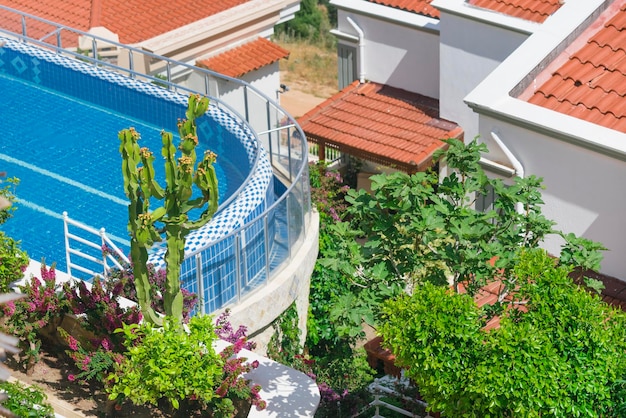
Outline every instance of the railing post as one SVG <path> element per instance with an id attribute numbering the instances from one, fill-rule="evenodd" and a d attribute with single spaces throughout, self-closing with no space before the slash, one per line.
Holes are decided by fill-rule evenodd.
<path id="1" fill-rule="evenodd" d="M 135 77 L 134 64 L 134 58 L 133 51 L 130 49 L 128 49 L 129 59 L 129 67 L 131 79 L 134 79 Z"/>
<path id="2" fill-rule="evenodd" d="M 290 261 L 292 257 L 291 242 L 291 207 L 290 200 L 293 196 L 293 194 L 288 194 L 285 199 L 287 218 L 287 242 L 288 254 Z"/>
<path id="3" fill-rule="evenodd" d="M 272 141 L 272 137 L 273 133 L 271 125 L 270 109 L 270 105 L 269 102 L 266 102 L 266 115 L 268 131 L 267 133 L 268 143 L 268 151 L 270 159 L 270 163 L 273 167 L 274 163 L 274 155 Z M 278 131 L 276 135 L 279 135 Z"/>
<path id="4" fill-rule="evenodd" d="M 103 267 L 103 276 L 106 280 L 107 276 L 108 268 L 106 257 L 106 255 L 104 251 L 102 251 Z M 104 227 L 103 227 L 99 230 L 101 241 L 101 248 L 103 248 L 106 242 L 105 237 L 106 233 Z"/>
<path id="5" fill-rule="evenodd" d="M 26 23 L 25 16 L 21 16 L 22 35 L 23 37 L 22 41 L 26 43 L 27 42 L 25 38 L 27 37 L 27 27 Z"/>
<path id="6" fill-rule="evenodd" d="M 236 267 L 235 265 L 236 280 L 237 302 L 239 302 L 241 298 L 241 265 L 240 261 L 241 251 L 240 235 L 235 233 L 234 237 L 235 243 L 235 261 Z"/>
<path id="7" fill-rule="evenodd" d="M 63 215 L 64 227 L 64 237 L 66 253 L 66 265 L 67 273 L 71 278 L 72 276 L 71 270 L 70 253 L 68 224 L 67 219 L 68 221 L 68 215 L 67 211 L 65 211 L 61 214 Z"/>
<path id="8" fill-rule="evenodd" d="M 269 283 L 270 279 L 270 254 L 269 231 L 269 224 L 268 220 L 269 216 L 269 213 L 267 213 L 263 220 L 264 227 L 263 225 L 264 232 L 265 250 L 265 255 L 266 277 L 266 283 Z"/>
<path id="9" fill-rule="evenodd" d="M 244 114 L 246 121 L 246 122 L 250 123 L 249 110 L 248 91 L 247 92 L 248 87 L 246 86 L 244 86 Z"/>
<path id="10" fill-rule="evenodd" d="M 171 77 L 171 65 L 170 61 L 167 61 L 166 66 L 166 70 L 168 85 L 168 90 L 172 90 L 173 83 Z M 148 71 L 149 73 L 152 71 Z"/>
<path id="11" fill-rule="evenodd" d="M 97 53 L 97 42 L 95 38 L 92 38 L 92 53 L 94 60 L 98 60 Z"/>
<path id="12" fill-rule="evenodd" d="M 292 183 L 293 182 L 292 161 L 291 133 L 291 131 L 290 127 L 287 131 L 287 138 L 288 158 L 288 165 L 289 179 Z"/>
<path id="13" fill-rule="evenodd" d="M 202 258 L 201 253 L 197 253 L 195 256 L 196 272 L 196 276 L 198 292 L 197 296 L 198 298 L 198 303 L 201 303 L 201 314 L 207 314 L 206 309 L 206 304 L 203 302 L 205 289 L 204 284 L 202 272 Z"/>

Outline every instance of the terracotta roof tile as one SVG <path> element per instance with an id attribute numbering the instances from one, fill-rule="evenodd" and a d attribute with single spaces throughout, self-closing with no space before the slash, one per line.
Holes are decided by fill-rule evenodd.
<path id="1" fill-rule="evenodd" d="M 568 50 L 562 60 L 555 60 L 564 63 L 555 68 L 548 67 L 546 81 L 529 96 L 528 102 L 626 133 L 626 0 L 616 0 L 598 19 L 597 24 L 591 24 L 589 29 L 574 41 L 574 45 L 581 45 L 578 49 Z"/>
<path id="2" fill-rule="evenodd" d="M 469 0 L 469 4 L 478 7 L 491 10 L 514 17 L 539 23 L 543 22 L 557 10 L 561 7 L 561 0 Z"/>
<path id="3" fill-rule="evenodd" d="M 432 0 L 368 0 L 368 1 L 386 6 L 403 10 L 427 16 L 435 18 L 439 18 L 440 16 L 439 10 L 434 7 L 430 4 Z"/>
<path id="4" fill-rule="evenodd" d="M 134 44 L 154 37 L 245 3 L 250 0 L 231 0 L 209 1 L 180 0 L 38 0 L 0 0 L 0 4 L 58 23 L 85 31 L 97 26 L 103 26 L 119 36 L 120 42 L 128 44 Z M 0 26 L 21 31 L 20 22 L 7 17 L 5 12 L 0 11 Z M 34 36 L 50 32 L 40 25 L 32 28 Z"/>
<path id="5" fill-rule="evenodd" d="M 460 137 L 463 131 L 455 124 L 439 118 L 439 104 L 437 100 L 403 90 L 372 82 L 361 84 L 356 81 L 297 120 L 309 139 L 315 142 L 328 143 L 341 149 L 348 153 L 376 162 L 397 167 L 409 172 L 421 171 L 431 165 L 433 152 L 445 146 L 441 139 L 451 137 Z"/>
<path id="6" fill-rule="evenodd" d="M 289 56 L 289 51 L 270 41 L 264 38 L 259 38 L 222 53 L 203 60 L 199 60 L 196 65 L 207 68 L 225 75 L 232 77 L 239 77 L 251 71 L 255 70 Z"/>

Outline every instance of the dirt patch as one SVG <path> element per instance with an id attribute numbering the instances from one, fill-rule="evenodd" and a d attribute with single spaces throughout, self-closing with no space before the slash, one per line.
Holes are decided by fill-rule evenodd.
<path id="1" fill-rule="evenodd" d="M 32 374 L 27 374 L 22 371 L 15 358 L 9 358 L 6 364 L 10 370 L 12 378 L 28 385 L 35 385 L 43 389 L 56 412 L 67 418 L 95 418 L 107 416 L 107 395 L 103 390 L 95 385 L 79 384 L 68 380 L 67 375 L 77 372 L 70 361 L 64 354 L 42 349 L 40 361 L 35 364 Z M 147 418 L 152 417 L 159 418 L 166 417 L 159 410 L 136 406 L 128 402 L 123 405 L 121 410 L 113 412 L 112 417 L 130 417 Z"/>
<path id="2" fill-rule="evenodd" d="M 337 93 L 337 89 L 323 85 L 316 85 L 312 83 L 304 81 L 294 81 L 289 82 L 285 80 L 291 79 L 288 71 L 281 71 L 281 79 L 285 85 L 289 86 L 289 90 L 279 95 L 280 104 L 288 113 L 296 118 L 303 116 L 307 112 L 323 102 L 328 98 Z"/>

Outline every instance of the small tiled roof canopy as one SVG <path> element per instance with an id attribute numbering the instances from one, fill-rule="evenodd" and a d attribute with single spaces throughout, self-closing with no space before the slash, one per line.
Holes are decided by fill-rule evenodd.
<path id="1" fill-rule="evenodd" d="M 534 104 L 609 128 L 626 133 L 626 0 L 616 0 L 574 42 L 566 51 L 555 59 L 538 77 L 540 87 L 533 91 L 532 85 L 520 98 Z"/>
<path id="2" fill-rule="evenodd" d="M 560 8 L 563 2 L 562 0 L 469 0 L 469 4 L 477 7 L 492 10 L 507 15 L 538 23 L 543 23 L 546 19 Z"/>
<path id="3" fill-rule="evenodd" d="M 264 38 L 257 38 L 257 39 L 222 53 L 197 62 L 197 66 L 206 68 L 231 77 L 240 77 L 249 72 L 273 63 L 281 59 L 289 57 L 289 51 L 270 41 Z"/>
<path id="4" fill-rule="evenodd" d="M 323 157 L 326 146 L 338 149 L 342 152 L 372 162 L 396 168 L 411 174 L 429 168 L 433 163 L 433 152 L 446 146 L 440 139 L 451 138 L 462 138 L 462 129 L 453 123 L 439 118 L 439 104 L 437 100 L 403 90 L 372 82 L 360 83 L 356 81 L 300 118 L 298 122 L 309 140 L 319 145 L 319 155 Z"/>

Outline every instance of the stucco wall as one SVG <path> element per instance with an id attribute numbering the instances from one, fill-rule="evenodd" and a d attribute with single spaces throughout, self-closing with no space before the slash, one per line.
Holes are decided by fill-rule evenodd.
<path id="1" fill-rule="evenodd" d="M 464 97 L 471 91 L 529 36 L 500 25 L 495 25 L 491 22 L 476 19 L 472 16 L 461 16 L 451 13 L 441 12 L 441 18 L 440 69 L 441 73 L 440 94 L 440 117 L 457 123 L 465 130 L 465 139 L 472 140 L 478 132 L 478 116 L 463 101 Z M 484 12 L 487 19 L 493 12 Z"/>
<path id="2" fill-rule="evenodd" d="M 364 67 L 365 79 L 403 89 L 430 97 L 439 98 L 439 39 L 438 34 L 431 31 L 419 30 L 414 27 L 394 23 L 390 21 L 339 9 L 338 14 L 338 31 L 355 36 L 359 35 L 345 18 L 350 17 L 363 30 L 365 37 Z M 349 44 L 358 48 L 358 44 L 340 40 L 345 44 Z"/>
<path id="3" fill-rule="evenodd" d="M 623 185 L 623 180 L 626 176 L 626 162 L 622 160 L 543 134 L 499 121 L 483 115 L 480 120 L 481 139 L 488 143 L 491 148 L 496 148 L 489 139 L 491 131 L 496 130 L 500 138 L 522 164 L 526 176 L 533 174 L 544 179 L 545 189 L 543 193 L 545 216 L 557 222 L 556 228 L 567 232 L 571 232 L 602 243 L 610 250 L 605 252 L 601 272 L 626 281 L 626 258 L 624 252 L 626 248 L 626 217 L 623 212 L 626 205 L 626 189 Z M 557 254 L 562 241 L 557 237 L 546 241 L 544 247 L 553 254 Z"/>

